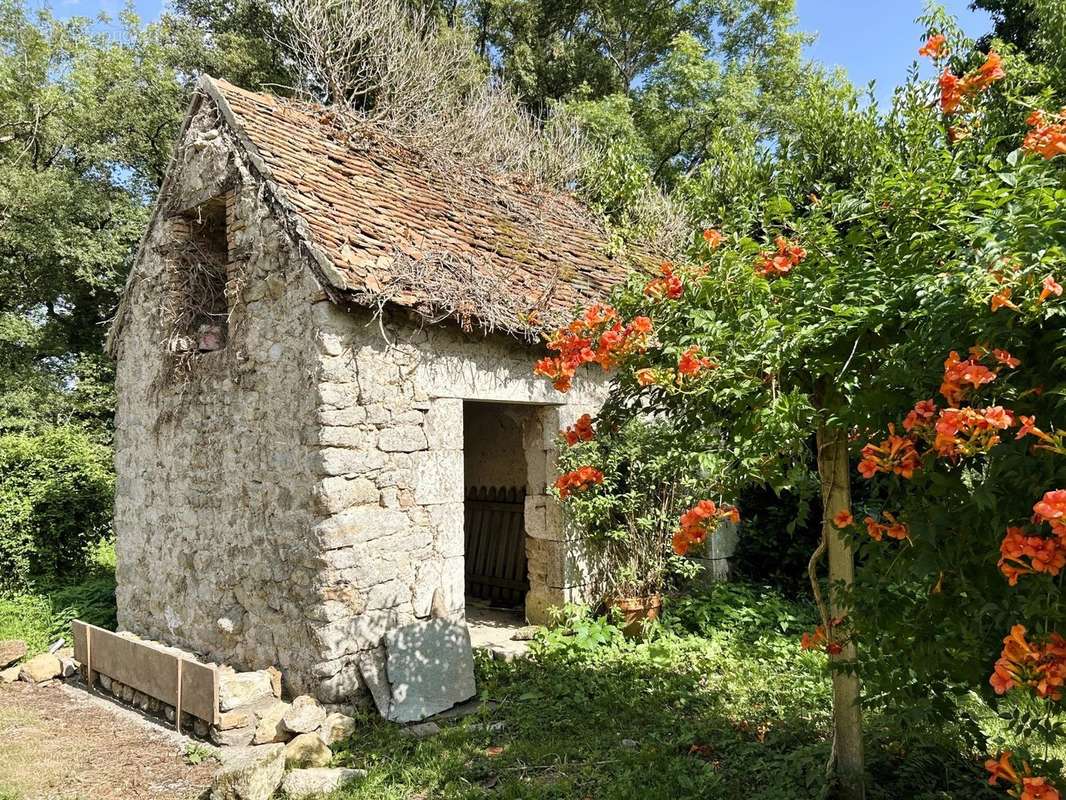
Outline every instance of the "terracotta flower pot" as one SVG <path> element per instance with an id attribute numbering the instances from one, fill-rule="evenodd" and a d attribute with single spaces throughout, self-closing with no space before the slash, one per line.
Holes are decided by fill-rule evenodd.
<path id="1" fill-rule="evenodd" d="M 621 613 L 623 621 L 622 629 L 625 636 L 631 639 L 639 639 L 643 637 L 643 626 L 645 621 L 658 618 L 662 604 L 662 597 L 658 593 L 650 596 L 617 598 L 608 602 L 608 607 L 618 609 Z"/>

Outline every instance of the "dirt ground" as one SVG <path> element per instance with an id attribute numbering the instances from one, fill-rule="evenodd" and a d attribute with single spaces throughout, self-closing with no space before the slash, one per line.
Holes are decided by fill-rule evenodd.
<path id="1" fill-rule="evenodd" d="M 217 765 L 212 759 L 195 766 L 185 763 L 182 738 L 108 701 L 88 695 L 83 689 L 52 683 L 39 686 L 18 682 L 0 687 L 0 800 L 140 800 L 189 800 L 203 796 Z"/>

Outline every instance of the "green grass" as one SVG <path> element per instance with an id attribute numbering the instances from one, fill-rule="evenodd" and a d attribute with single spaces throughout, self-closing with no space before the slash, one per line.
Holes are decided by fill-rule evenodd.
<path id="1" fill-rule="evenodd" d="M 795 640 L 811 611 L 742 586 L 715 588 L 709 597 L 686 602 L 651 643 L 626 644 L 602 623 L 574 618 L 566 633 L 548 633 L 534 659 L 510 664 L 478 659 L 477 668 L 481 697 L 496 704 L 476 717 L 448 724 L 437 737 L 414 741 L 370 714 L 360 721 L 356 735 L 337 752 L 335 763 L 369 769 L 366 782 L 336 795 L 347 800 L 411 800 L 415 798 L 528 798 L 532 800 L 673 800 L 677 798 L 743 798 L 747 800 L 803 800 L 830 796 L 824 769 L 830 752 L 829 683 L 823 655 L 800 651 Z M 896 798 L 939 800 L 997 797 L 986 789 L 978 753 L 964 753 L 948 731 L 922 738 L 903 736 L 885 717 L 868 713 L 866 723 L 872 800 Z M 501 731 L 487 730 L 486 723 L 504 723 Z"/>
<path id="2" fill-rule="evenodd" d="M 477 658 L 478 687 L 486 705 L 480 714 L 447 724 L 437 737 L 415 741 L 369 711 L 359 722 L 356 735 L 336 749 L 335 764 L 369 769 L 367 781 L 336 795 L 337 800 L 588 800 L 680 800 L 684 798 L 763 800 L 807 800 L 831 796 L 824 768 L 830 752 L 830 685 L 824 655 L 799 650 L 798 632 L 814 625 L 813 610 L 755 586 L 715 585 L 705 594 L 674 602 L 649 641 L 635 645 L 622 639 L 616 628 L 571 609 L 563 627 L 539 635 L 534 658 L 510 664 Z M 976 800 L 1001 797 L 984 786 L 983 754 L 967 751 L 957 730 L 924 731 L 876 711 L 868 711 L 864 721 L 871 800 Z M 71 617 L 114 627 L 114 552 L 104 548 L 80 581 L 40 587 L 34 592 L 0 599 L 0 638 L 22 638 L 37 652 L 68 631 Z"/>
<path id="3" fill-rule="evenodd" d="M 70 621 L 75 618 L 111 629 L 115 627 L 115 602 L 114 553 L 113 546 L 105 544 L 98 549 L 83 576 L 75 579 L 40 584 L 30 591 L 12 595 L 0 595 L 0 639 L 20 639 L 25 640 L 31 655 L 41 651 L 61 636 L 70 641 Z"/>

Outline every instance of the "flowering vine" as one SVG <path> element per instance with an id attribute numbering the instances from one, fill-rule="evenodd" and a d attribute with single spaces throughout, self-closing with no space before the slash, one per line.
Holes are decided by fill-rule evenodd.
<path id="1" fill-rule="evenodd" d="M 717 506 L 713 500 L 703 499 L 696 505 L 681 515 L 679 527 L 673 536 L 673 551 L 679 555 L 685 555 L 692 546 L 703 543 L 712 528 L 722 520 L 727 519 L 735 523 L 740 521 L 739 511 L 734 507 L 726 505 Z"/>
<path id="2" fill-rule="evenodd" d="M 586 364 L 597 363 L 606 371 L 614 367 L 619 359 L 631 353 L 646 350 L 652 331 L 652 323 L 648 317 L 639 316 L 624 324 L 613 307 L 596 303 L 567 326 L 556 331 L 548 340 L 547 347 L 559 355 L 542 358 L 534 367 L 534 372 L 552 380 L 555 388 L 561 392 L 568 392 L 578 368 Z"/>

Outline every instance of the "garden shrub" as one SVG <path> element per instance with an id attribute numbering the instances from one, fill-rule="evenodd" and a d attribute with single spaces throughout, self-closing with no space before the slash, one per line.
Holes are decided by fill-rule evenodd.
<path id="1" fill-rule="evenodd" d="M 110 450 L 73 427 L 59 426 L 37 434 L 13 434 L 0 436 L 0 590 L 24 590 L 34 579 L 68 576 L 85 565 L 92 550 L 109 534 L 114 487 Z"/>

